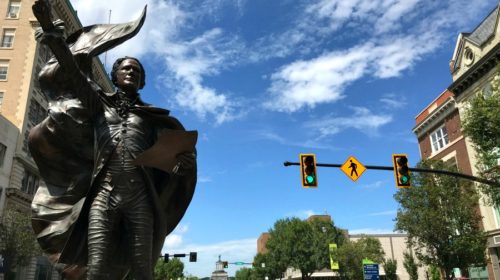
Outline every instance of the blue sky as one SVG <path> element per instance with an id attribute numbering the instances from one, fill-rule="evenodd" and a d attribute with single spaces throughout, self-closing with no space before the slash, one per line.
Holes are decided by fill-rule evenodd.
<path id="1" fill-rule="evenodd" d="M 83 24 L 106 23 L 111 9 L 111 23 L 124 22 L 136 18 L 144 5 L 148 5 L 147 19 L 140 34 L 107 54 L 106 63 L 107 69 L 116 58 L 126 55 L 139 57 L 147 71 L 146 87 L 140 93 L 146 101 L 170 110 L 189 130 L 198 130 L 198 185 L 191 205 L 177 229 L 167 238 L 163 251 L 171 254 L 198 251 L 198 263 L 188 263 L 185 258 L 185 273 L 201 277 L 210 276 L 218 256 L 230 262 L 240 261 L 251 262 L 256 252 L 256 241 L 260 234 L 270 229 L 276 220 L 287 217 L 307 218 L 311 214 L 330 214 L 336 225 L 355 233 L 387 233 L 393 231 L 397 204 L 393 198 L 396 189 L 392 172 L 368 170 L 354 183 L 337 168 L 318 168 L 318 189 L 302 189 L 298 166 L 284 167 L 283 161 L 298 161 L 299 153 L 316 153 L 319 163 L 343 163 L 352 155 L 365 165 L 391 165 L 391 153 L 407 153 L 412 166 L 420 159 L 418 145 L 412 129 L 415 125 L 415 117 L 451 83 L 449 67 L 458 33 L 472 31 L 498 2 L 491 0 L 464 0 L 444 1 L 422 0 L 166 0 L 128 0 L 126 5 L 120 0 L 71 0 Z M 227 270 L 231 276 L 240 267 L 232 266 Z"/>

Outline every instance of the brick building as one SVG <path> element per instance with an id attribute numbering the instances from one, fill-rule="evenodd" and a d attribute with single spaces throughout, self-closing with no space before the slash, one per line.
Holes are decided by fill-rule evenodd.
<path id="1" fill-rule="evenodd" d="M 487 96 L 492 94 L 492 82 L 496 74 L 496 69 L 500 56 L 500 42 L 499 7 L 497 6 L 491 12 L 472 32 L 459 34 L 456 45 L 450 65 L 450 70 L 453 80 L 452 84 L 416 116 L 416 125 L 413 130 L 417 137 L 422 159 L 438 159 L 457 167 L 460 173 L 477 176 L 479 172 L 477 165 L 476 153 L 471 142 L 462 132 L 461 123 L 471 97 L 481 94 Z M 475 268 L 471 270 L 471 279 L 500 279 L 500 222 L 499 207 L 487 205 L 484 199 L 480 199 L 478 210 L 483 218 L 482 223 L 484 229 L 488 236 L 488 247 L 487 251 L 488 263 L 487 268 Z"/>

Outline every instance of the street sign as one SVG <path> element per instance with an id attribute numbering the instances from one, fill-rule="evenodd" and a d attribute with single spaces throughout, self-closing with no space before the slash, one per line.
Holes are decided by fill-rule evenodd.
<path id="1" fill-rule="evenodd" d="M 366 169 L 357 159 L 352 156 L 351 155 L 341 167 L 341 169 L 351 180 L 356 181 L 362 174 Z"/>
<path id="2" fill-rule="evenodd" d="M 334 256 L 335 252 L 337 249 L 337 244 L 333 243 L 331 243 L 329 244 L 329 248 L 330 266 L 331 270 L 339 270 L 339 265 L 338 261 L 334 260 Z"/>
<path id="3" fill-rule="evenodd" d="M 363 267 L 364 276 L 364 280 L 378 280 L 380 279 L 379 272 L 379 265 L 377 264 L 364 264 Z"/>

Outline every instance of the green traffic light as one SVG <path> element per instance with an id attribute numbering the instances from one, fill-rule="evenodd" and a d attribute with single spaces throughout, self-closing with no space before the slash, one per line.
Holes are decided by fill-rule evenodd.
<path id="1" fill-rule="evenodd" d="M 409 182 L 410 178 L 409 176 L 405 175 L 403 176 L 401 176 L 400 179 L 402 184 L 407 184 Z"/>
<path id="2" fill-rule="evenodd" d="M 314 182 L 315 180 L 314 176 L 310 175 L 307 175 L 306 178 L 307 183 L 308 183 L 310 184 Z"/>

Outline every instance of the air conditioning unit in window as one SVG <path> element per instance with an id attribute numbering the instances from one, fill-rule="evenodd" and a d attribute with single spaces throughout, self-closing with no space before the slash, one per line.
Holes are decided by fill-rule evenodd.
<path id="1" fill-rule="evenodd" d="M 10 18 L 17 18 L 17 14 L 15 13 L 9 13 L 8 16 Z"/>

